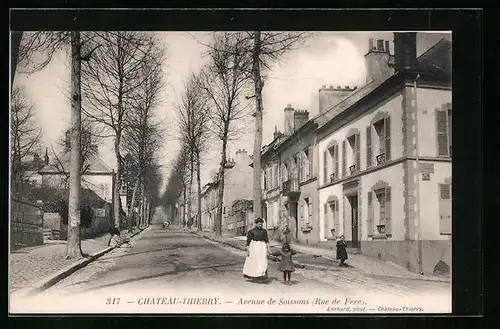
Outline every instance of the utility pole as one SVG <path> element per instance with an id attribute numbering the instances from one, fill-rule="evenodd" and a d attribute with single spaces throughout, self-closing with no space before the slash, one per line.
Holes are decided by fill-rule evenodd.
<path id="1" fill-rule="evenodd" d="M 423 275 L 422 247 L 421 227 L 420 206 L 420 177 L 419 144 L 419 137 L 418 114 L 417 89 L 417 82 L 421 75 L 417 73 L 417 74 L 414 80 L 413 92 L 414 94 L 414 105 L 416 114 L 415 117 L 415 130 L 416 140 L 415 144 L 416 154 L 416 167 L 417 172 L 416 189 L 416 213 L 417 235 L 418 261 L 419 265 L 419 274 Z"/>

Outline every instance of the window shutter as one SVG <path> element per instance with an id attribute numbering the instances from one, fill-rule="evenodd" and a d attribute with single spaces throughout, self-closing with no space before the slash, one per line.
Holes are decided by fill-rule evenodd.
<path id="1" fill-rule="evenodd" d="M 335 202 L 334 218 L 334 222 L 335 236 L 339 236 L 339 202 L 337 199 Z"/>
<path id="2" fill-rule="evenodd" d="M 436 115 L 437 124 L 436 122 L 437 130 L 437 148 L 438 156 L 449 156 L 448 133 L 448 129 L 447 118 L 448 116 L 447 111 L 437 110 Z"/>
<path id="3" fill-rule="evenodd" d="M 374 215 L 373 200 L 372 201 L 373 196 L 373 192 L 369 191 L 368 194 L 368 198 L 367 202 L 368 206 L 367 228 L 367 235 L 372 237 L 374 229 L 373 224 Z"/>
<path id="4" fill-rule="evenodd" d="M 451 158 L 452 154 L 452 109 L 450 109 L 452 108 L 448 109 L 448 118 L 447 116 L 448 122 L 448 137 L 449 151 L 449 155 Z"/>
<path id="5" fill-rule="evenodd" d="M 360 152 L 360 133 L 358 133 L 355 135 L 355 139 L 356 159 L 355 157 L 356 165 L 356 171 L 360 171 L 361 169 L 361 164 L 360 157 L 361 159 Z"/>
<path id="6" fill-rule="evenodd" d="M 451 184 L 439 184 L 439 205 L 440 223 L 439 221 L 440 229 L 440 234 L 451 234 L 452 227 L 451 216 Z"/>
<path id="7" fill-rule="evenodd" d="M 323 158 L 323 172 L 324 182 L 325 184 L 328 183 L 329 180 L 328 175 L 328 162 L 327 151 L 324 151 Z"/>
<path id="8" fill-rule="evenodd" d="M 384 130 L 385 128 L 385 161 L 387 161 L 391 159 L 391 120 L 390 116 L 387 116 L 385 119 Z"/>
<path id="9" fill-rule="evenodd" d="M 324 206 L 324 219 L 323 224 L 324 234 L 323 234 L 325 239 L 328 237 L 330 237 L 330 233 L 328 230 L 328 203 L 325 203 Z"/>
<path id="10" fill-rule="evenodd" d="M 334 172 L 338 180 L 339 176 L 339 149 L 338 145 L 335 145 L 334 148 Z"/>
<path id="11" fill-rule="evenodd" d="M 366 166 L 367 168 L 371 166 L 372 164 L 372 152 L 371 133 L 371 125 L 366 128 L 366 143 L 367 141 Z"/>
<path id="12" fill-rule="evenodd" d="M 301 203 L 301 206 L 300 215 L 302 222 L 304 219 L 304 211 L 305 213 L 304 203 Z"/>
<path id="13" fill-rule="evenodd" d="M 313 152 L 313 148 L 311 145 L 308 149 L 308 153 L 309 167 L 309 178 L 310 178 L 314 177 L 314 165 L 313 161 L 314 159 Z"/>
<path id="14" fill-rule="evenodd" d="M 391 189 L 392 188 L 388 187 L 385 190 L 385 217 L 386 215 L 385 222 L 385 233 L 388 234 L 392 234 L 392 230 L 391 213 Z"/>
<path id="15" fill-rule="evenodd" d="M 346 145 L 346 141 L 345 139 L 342 143 L 342 167 L 343 175 L 344 177 L 348 175 L 347 170 L 347 158 Z"/>

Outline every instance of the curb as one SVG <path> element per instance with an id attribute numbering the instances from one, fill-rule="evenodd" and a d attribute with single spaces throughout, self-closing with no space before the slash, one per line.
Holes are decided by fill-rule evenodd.
<path id="1" fill-rule="evenodd" d="M 395 276 L 383 275 L 371 274 L 367 273 L 367 275 L 374 277 L 386 278 L 403 279 L 423 281 L 438 282 L 447 283 L 451 283 L 451 280 L 444 278 L 443 279 L 422 277 L 413 277 Z M 209 240 L 243 251 L 246 249 L 240 247 L 240 246 L 232 243 L 214 238 L 201 234 L 197 232 L 190 232 L 193 234 Z M 331 270 L 331 267 L 321 265 L 309 264 L 300 263 L 294 262 L 295 267 L 302 269 L 311 268 L 325 270 Z M 277 261 L 278 257 L 270 255 L 266 256 L 270 260 Z M 325 259 L 329 258 L 323 257 Z"/>
<path id="2" fill-rule="evenodd" d="M 119 246 L 113 247 L 109 246 L 102 250 L 90 255 L 90 257 L 81 259 L 42 279 L 38 281 L 31 287 L 20 290 L 14 293 L 20 295 L 24 297 L 33 296 L 37 294 L 46 290 L 65 278 L 72 274 L 78 270 L 86 266 L 114 249 L 119 248 Z M 150 227 L 147 227 L 131 235 L 130 238 L 131 239 L 144 231 Z"/>

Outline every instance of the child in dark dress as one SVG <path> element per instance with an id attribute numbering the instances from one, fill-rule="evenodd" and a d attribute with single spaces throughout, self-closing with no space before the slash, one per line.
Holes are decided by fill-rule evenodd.
<path id="1" fill-rule="evenodd" d="M 344 263 L 348 258 L 346 249 L 347 245 L 345 241 L 345 239 L 344 235 L 342 235 L 336 245 L 337 249 L 337 253 L 336 258 L 338 260 L 340 260 L 340 264 L 341 266 L 345 266 L 346 264 Z"/>
<path id="2" fill-rule="evenodd" d="M 292 258 L 292 255 L 296 254 L 296 251 L 292 249 L 288 243 L 284 243 L 281 250 L 279 252 L 275 253 L 275 256 L 279 256 L 281 258 L 279 264 L 278 269 L 283 272 L 283 277 L 285 285 L 286 284 L 290 284 L 291 278 L 291 274 L 294 270 L 294 266 Z"/>

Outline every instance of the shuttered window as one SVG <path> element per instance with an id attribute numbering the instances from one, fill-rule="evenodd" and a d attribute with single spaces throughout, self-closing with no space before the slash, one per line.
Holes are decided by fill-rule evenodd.
<path id="1" fill-rule="evenodd" d="M 326 184 L 329 182 L 328 173 L 328 152 L 326 151 L 324 151 L 323 156 L 323 172 L 324 184 Z"/>
<path id="2" fill-rule="evenodd" d="M 391 159 L 391 120 L 390 116 L 388 116 L 384 119 L 385 139 L 385 146 L 384 144 L 385 150 L 385 161 L 387 161 Z"/>
<path id="3" fill-rule="evenodd" d="M 324 205 L 324 222 L 323 220 L 324 237 L 325 239 L 331 237 L 331 235 L 329 227 L 329 223 L 328 210 L 329 205 L 330 204 L 326 203 Z"/>
<path id="4" fill-rule="evenodd" d="M 372 158 L 373 157 L 372 152 L 371 131 L 372 133 L 371 126 L 371 125 L 366 128 L 366 140 L 367 144 L 366 159 L 366 164 L 367 168 L 372 166 Z"/>
<path id="5" fill-rule="evenodd" d="M 333 211 L 334 218 L 333 219 L 333 227 L 335 230 L 335 236 L 333 237 L 338 237 L 339 235 L 340 230 L 339 225 L 339 202 L 337 199 L 334 204 L 335 205 L 335 209 Z"/>
<path id="6" fill-rule="evenodd" d="M 373 222 L 374 218 L 374 213 L 372 196 L 372 192 L 370 191 L 368 192 L 367 201 L 368 208 L 367 225 L 367 232 L 368 236 L 373 236 L 374 230 Z"/>
<path id="7" fill-rule="evenodd" d="M 347 158 L 346 145 L 346 141 L 345 139 L 342 143 L 342 169 L 343 175 L 344 177 L 348 176 L 347 165 Z"/>
<path id="8" fill-rule="evenodd" d="M 340 178 L 339 177 L 339 149 L 338 145 L 335 145 L 334 148 L 334 168 L 333 172 L 335 175 L 336 179 Z"/>
<path id="9" fill-rule="evenodd" d="M 312 146 L 309 146 L 308 150 L 308 154 L 309 170 L 309 178 L 311 178 L 315 177 L 314 172 L 314 167 L 313 158 L 314 158 L 313 154 L 313 150 Z"/>
<path id="10" fill-rule="evenodd" d="M 392 211 L 391 204 L 391 188 L 387 187 L 385 191 L 385 224 L 386 226 L 385 231 L 386 235 L 391 235 L 392 233 L 392 222 L 391 209 Z"/>
<path id="11" fill-rule="evenodd" d="M 451 188 L 451 184 L 439 184 L 439 218 L 440 234 L 452 234 L 452 203 Z"/>
<path id="12" fill-rule="evenodd" d="M 436 114 L 437 144 L 437 155 L 440 156 L 446 157 L 450 156 L 449 137 L 448 112 L 449 111 L 443 110 L 436 110 Z"/>
<path id="13" fill-rule="evenodd" d="M 361 161 L 360 146 L 361 142 L 360 137 L 360 133 L 357 133 L 355 136 L 355 161 L 356 171 L 360 171 L 361 169 Z"/>

